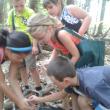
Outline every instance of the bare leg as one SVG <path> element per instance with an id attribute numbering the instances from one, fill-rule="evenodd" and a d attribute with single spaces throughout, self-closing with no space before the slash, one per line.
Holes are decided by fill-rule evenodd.
<path id="1" fill-rule="evenodd" d="M 0 89 L 0 110 L 4 109 L 3 108 L 4 95 L 2 91 Z"/>
<path id="2" fill-rule="evenodd" d="M 37 88 L 41 87 L 39 75 L 39 73 L 36 69 L 36 60 L 35 55 L 30 54 L 26 59 L 25 58 L 26 64 L 27 72 L 30 72 L 32 76 L 32 78 L 36 86 L 37 87 L 39 87 Z"/>
<path id="3" fill-rule="evenodd" d="M 24 86 L 27 86 L 28 84 L 28 74 L 26 70 L 26 67 L 22 67 L 24 68 L 20 68 L 20 72 L 22 81 Z"/>
<path id="4" fill-rule="evenodd" d="M 0 75 L 0 110 L 4 109 L 3 108 L 4 95 L 2 88 L 2 84 L 4 81 L 4 74 L 3 76 L 1 72 Z"/>
<path id="5" fill-rule="evenodd" d="M 78 99 L 78 103 L 81 110 L 93 110 L 91 106 L 90 105 L 91 100 L 86 97 L 82 96 L 79 96 Z"/>
<path id="6" fill-rule="evenodd" d="M 31 69 L 31 71 L 30 71 L 32 75 L 33 80 L 35 83 L 36 87 L 40 87 L 41 86 L 40 81 L 40 79 L 38 71 L 35 69 Z"/>

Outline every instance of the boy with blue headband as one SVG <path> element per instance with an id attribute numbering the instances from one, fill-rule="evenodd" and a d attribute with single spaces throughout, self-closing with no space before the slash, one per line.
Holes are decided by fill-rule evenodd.
<path id="1" fill-rule="evenodd" d="M 12 0 L 13 6 L 14 8 L 10 10 L 9 15 L 8 13 L 8 18 L 7 22 L 9 26 L 9 27 L 11 30 L 22 31 L 28 33 L 26 32 L 27 30 L 27 21 L 30 17 L 31 16 L 34 14 L 34 11 L 31 9 L 25 6 L 26 0 Z M 28 74 L 31 73 L 33 80 L 35 83 L 35 89 L 37 90 L 41 90 L 40 80 L 38 71 L 36 69 L 36 59 L 35 57 L 38 52 L 37 48 L 37 44 L 36 47 L 36 51 L 33 46 L 32 51 L 34 48 L 35 52 L 30 53 L 30 55 L 28 55 L 20 66 L 21 77 L 23 81 L 24 85 L 24 87 L 27 91 L 29 89 L 28 80 L 28 75 L 27 74 Z M 31 41 L 32 41 L 32 37 L 29 35 Z M 26 71 L 27 73 L 26 75 Z"/>
<path id="2" fill-rule="evenodd" d="M 16 32 L 8 33 L 7 31 L 3 30 L 1 31 L 0 32 L 0 110 L 3 110 L 3 105 L 4 95 L 8 96 L 12 101 L 16 103 L 16 104 L 20 109 L 21 110 L 33 110 L 34 108 L 34 107 L 29 105 L 28 101 L 24 97 L 22 93 L 16 76 L 18 68 L 19 65 L 22 61 L 32 50 L 31 42 L 30 41 L 27 34 L 26 34 L 22 32 Z M 10 83 L 10 86 L 7 85 L 5 81 L 5 76 L 2 70 L 1 65 L 6 61 L 10 60 L 8 61 L 10 61 L 9 75 L 8 79 Z"/>

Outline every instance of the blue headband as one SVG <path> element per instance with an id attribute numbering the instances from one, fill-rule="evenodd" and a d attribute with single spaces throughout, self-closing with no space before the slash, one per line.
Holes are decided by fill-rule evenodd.
<path id="1" fill-rule="evenodd" d="M 30 52 L 32 50 L 32 46 L 28 46 L 30 47 L 22 47 L 18 48 L 14 47 L 5 47 L 11 50 L 12 51 L 21 53 Z"/>

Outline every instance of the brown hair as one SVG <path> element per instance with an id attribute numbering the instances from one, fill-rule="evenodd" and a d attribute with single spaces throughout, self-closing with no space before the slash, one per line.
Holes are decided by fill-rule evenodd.
<path id="1" fill-rule="evenodd" d="M 53 3 L 51 4 L 57 5 L 58 4 L 62 10 L 64 6 L 64 2 L 63 4 L 64 0 L 43 0 L 43 7 L 46 8 L 49 4 Z"/>
<path id="2" fill-rule="evenodd" d="M 55 58 L 51 61 L 50 62 L 48 66 L 47 71 L 48 76 L 54 76 L 57 80 L 62 81 L 64 81 L 62 80 L 66 77 L 75 77 L 76 74 L 74 66 L 72 62 L 67 58 L 63 56 L 59 56 Z"/>

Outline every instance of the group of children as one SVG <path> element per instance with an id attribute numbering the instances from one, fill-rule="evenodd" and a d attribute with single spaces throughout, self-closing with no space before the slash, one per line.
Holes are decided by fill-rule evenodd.
<path id="1" fill-rule="evenodd" d="M 28 14 L 29 9 L 25 9 L 25 0 L 13 0 L 14 7 L 15 9 L 11 11 L 8 20 L 9 25 L 13 27 L 13 23 L 12 16 L 14 16 L 14 23 L 17 30 L 9 33 L 3 29 L 0 33 L 0 59 L 1 65 L 5 60 L 10 60 L 11 62 L 9 70 L 9 76 L 10 88 L 6 85 L 3 73 L 0 67 L 0 109 L 4 108 L 3 107 L 3 100 L 4 94 L 14 101 L 21 110 L 34 110 L 36 104 L 41 103 L 48 101 L 52 101 L 56 100 L 63 99 L 69 94 L 72 94 L 73 101 L 73 105 L 72 110 L 93 110 L 93 103 L 101 104 L 109 109 L 110 107 L 109 95 L 110 91 L 110 66 L 102 66 L 82 68 L 76 68 L 76 65 L 80 57 L 80 53 L 77 46 L 80 42 L 80 40 L 72 35 L 63 28 L 67 27 L 76 31 L 82 36 L 86 33 L 91 21 L 91 18 L 87 12 L 73 5 L 69 5 L 64 8 L 62 0 L 43 0 L 43 5 L 48 11 L 49 15 L 45 15 L 38 13 L 31 16 L 33 14 Z M 60 91 L 43 97 L 40 97 L 33 95 L 26 99 L 23 95 L 17 80 L 16 75 L 18 69 L 25 58 L 30 57 L 28 63 L 35 59 L 31 53 L 35 54 L 38 50 L 37 46 L 37 42 L 41 43 L 46 43 L 52 47 L 53 49 L 49 62 L 47 69 L 47 74 L 53 82 L 54 84 L 58 86 Z M 34 67 L 34 73 L 33 77 L 36 84 L 36 90 L 41 89 L 39 75 Z M 28 35 L 26 31 L 28 25 Z M 32 72 L 30 68 L 29 70 L 33 75 L 33 70 Z M 32 38 L 30 41 L 30 34 Z M 32 63 L 29 65 L 31 66 L 34 64 Z M 20 31 L 24 29 L 21 33 Z M 23 22 L 26 21 L 26 25 L 25 22 Z"/>

